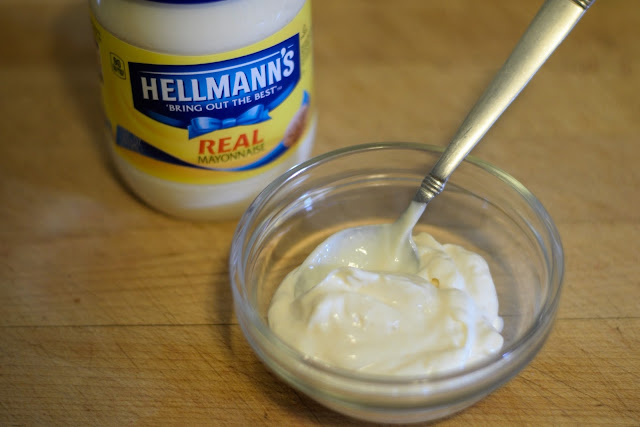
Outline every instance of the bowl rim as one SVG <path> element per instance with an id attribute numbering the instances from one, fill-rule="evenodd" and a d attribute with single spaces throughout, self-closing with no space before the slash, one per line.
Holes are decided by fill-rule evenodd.
<path id="1" fill-rule="evenodd" d="M 366 388 L 372 386 L 397 389 L 403 387 L 408 394 L 420 394 L 423 386 L 443 385 L 443 393 L 452 391 L 445 385 L 456 383 L 470 376 L 479 376 L 481 385 L 485 388 L 490 387 L 496 388 L 519 372 L 535 355 L 546 341 L 555 318 L 561 292 L 564 273 L 564 254 L 559 233 L 549 214 L 536 196 L 510 174 L 488 162 L 471 155 L 467 156 L 462 162 L 473 165 L 494 176 L 518 193 L 544 225 L 550 248 L 544 246 L 539 235 L 535 232 L 538 245 L 542 251 L 548 266 L 547 281 L 552 284 L 549 294 L 543 301 L 532 324 L 517 340 L 502 348 L 499 353 L 467 368 L 448 373 L 433 374 L 424 376 L 397 376 L 366 374 L 330 366 L 315 361 L 287 344 L 271 331 L 268 324 L 251 304 L 245 288 L 237 286 L 235 274 L 244 281 L 244 272 L 238 267 L 245 264 L 248 251 L 244 251 L 245 232 L 259 210 L 269 200 L 270 196 L 291 179 L 317 165 L 333 159 L 362 152 L 380 150 L 401 150 L 442 153 L 445 147 L 417 142 L 376 142 L 349 146 L 323 153 L 293 167 L 266 186 L 252 202 L 239 221 L 232 242 L 229 266 L 234 303 L 239 323 L 249 344 L 267 366 L 275 370 L 282 367 L 282 361 L 274 362 L 273 354 L 279 354 L 288 359 L 288 363 L 299 363 L 306 370 L 311 370 L 332 380 L 340 379 L 363 394 L 370 394 Z M 478 392 L 478 387 L 465 387 L 468 396 Z M 242 323 L 246 316 L 253 329 Z M 304 389 L 304 384 L 292 384 Z M 492 380 L 486 375 L 498 377 Z M 324 392 L 314 388 L 312 392 Z M 498 371 L 505 375 L 495 375 Z M 330 399 L 334 394 L 329 393 Z"/>

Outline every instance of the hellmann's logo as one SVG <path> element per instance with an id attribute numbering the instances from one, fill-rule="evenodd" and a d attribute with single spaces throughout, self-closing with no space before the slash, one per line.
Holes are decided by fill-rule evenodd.
<path id="1" fill-rule="evenodd" d="M 291 93 L 300 79 L 299 36 L 295 35 L 281 43 L 259 52 L 239 58 L 207 64 L 189 65 L 160 65 L 137 63 L 129 63 L 133 99 L 136 110 L 149 117 L 164 124 L 188 130 L 190 139 L 220 129 L 259 123 L 270 119 L 269 113 L 279 106 Z"/>

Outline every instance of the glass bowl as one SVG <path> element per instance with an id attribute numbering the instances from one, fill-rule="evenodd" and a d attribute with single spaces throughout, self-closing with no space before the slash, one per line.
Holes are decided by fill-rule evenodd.
<path id="1" fill-rule="evenodd" d="M 349 147 L 319 156 L 295 167 L 269 185 L 253 202 L 240 220 L 231 246 L 230 273 L 236 316 L 245 336 L 259 358 L 281 379 L 327 407 L 352 417 L 376 422 L 393 423 L 418 422 L 446 417 L 471 405 L 501 386 L 526 366 L 539 351 L 551 330 L 558 304 L 563 273 L 563 254 L 559 235 L 549 215 L 533 194 L 511 176 L 493 166 L 469 156 L 453 174 L 444 191 L 430 203 L 415 230 L 428 232 L 442 243 L 456 243 L 483 256 L 488 263 L 495 283 L 504 325 L 504 345 L 500 353 L 481 363 L 453 373 L 412 377 L 375 376 L 335 368 L 318 362 L 290 347 L 270 330 L 266 316 L 272 296 L 285 275 L 301 263 L 312 250 L 328 236 L 345 227 L 394 221 L 408 205 L 424 176 L 442 153 L 442 148 L 415 143 L 381 143 Z"/>

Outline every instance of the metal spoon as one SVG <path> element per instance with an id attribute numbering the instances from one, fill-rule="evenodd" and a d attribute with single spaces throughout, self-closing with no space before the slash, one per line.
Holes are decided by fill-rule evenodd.
<path id="1" fill-rule="evenodd" d="M 550 55 L 564 39 L 595 0 L 546 0 L 505 63 L 476 103 L 439 159 L 425 178 L 410 205 L 397 221 L 390 224 L 356 227 L 343 230 L 331 236 L 312 253 L 303 264 L 311 273 L 318 274 L 332 266 L 350 266 L 384 271 L 417 270 L 418 264 L 416 249 L 411 237 L 412 230 L 430 201 L 443 190 L 448 179 L 452 173 L 517 96 Z"/>

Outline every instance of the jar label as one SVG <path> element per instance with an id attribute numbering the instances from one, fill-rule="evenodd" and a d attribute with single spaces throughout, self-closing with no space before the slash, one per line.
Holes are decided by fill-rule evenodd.
<path id="1" fill-rule="evenodd" d="M 148 174 L 176 182 L 199 184 L 213 184 L 237 181 L 260 173 L 292 156 L 311 130 L 313 85 L 310 17 L 310 5 L 307 1 L 296 17 L 279 32 L 258 43 L 235 51 L 203 56 L 185 56 L 164 54 L 135 47 L 109 33 L 92 17 L 101 65 L 102 95 L 108 126 L 113 138 L 115 152 L 132 165 Z"/>

